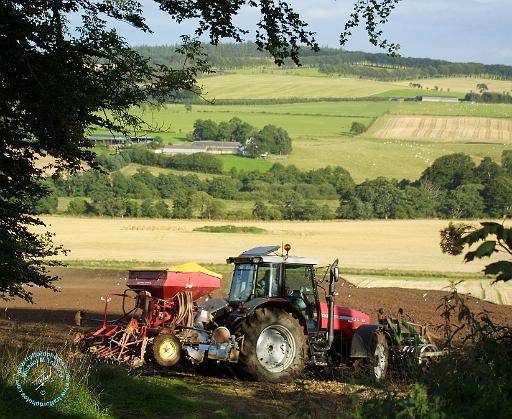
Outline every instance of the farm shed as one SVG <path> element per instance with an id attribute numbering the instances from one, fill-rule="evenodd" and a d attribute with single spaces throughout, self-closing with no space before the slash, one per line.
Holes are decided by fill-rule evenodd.
<path id="1" fill-rule="evenodd" d="M 181 144 L 167 147 L 155 150 L 155 153 L 174 154 L 190 154 L 202 152 L 202 153 L 219 154 L 239 154 L 241 146 L 240 142 L 214 141 L 195 141 L 190 144 Z"/>
<path id="2" fill-rule="evenodd" d="M 441 96 L 417 96 L 417 101 L 428 102 L 459 102 L 459 98 L 455 97 Z"/>

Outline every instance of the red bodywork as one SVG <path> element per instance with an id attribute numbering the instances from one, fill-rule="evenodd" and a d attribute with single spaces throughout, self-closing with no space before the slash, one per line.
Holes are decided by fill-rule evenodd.
<path id="1" fill-rule="evenodd" d="M 175 297 L 178 292 L 187 291 L 192 292 L 192 300 L 194 301 L 220 288 L 220 279 L 212 276 L 206 275 L 200 272 L 176 272 L 164 270 L 166 271 L 130 271 L 127 284 L 128 287 L 134 289 L 143 289 L 149 291 L 153 297 L 161 299 L 169 300 Z"/>
<path id="2" fill-rule="evenodd" d="M 117 293 L 110 293 L 105 296 L 105 306 L 103 318 L 99 329 L 85 334 L 78 333 L 74 342 L 90 342 L 91 346 L 95 346 L 95 353 L 101 357 L 115 359 L 119 361 L 126 359 L 134 359 L 143 360 L 148 337 L 157 334 L 161 328 L 173 328 L 180 325 L 184 322 L 183 317 L 179 315 L 181 303 L 188 301 L 191 307 L 192 302 L 220 287 L 220 279 L 201 272 L 176 272 L 165 270 L 158 271 L 130 271 L 127 283 L 128 288 L 123 294 Z M 122 297 L 123 316 L 119 319 L 114 321 L 108 321 L 108 306 L 113 297 Z"/>
<path id="3" fill-rule="evenodd" d="M 334 330 L 342 331 L 346 337 L 351 338 L 353 335 L 355 330 L 362 325 L 371 323 L 370 318 L 367 314 L 345 307 L 334 305 Z M 324 302 L 320 302 L 321 318 L 321 329 L 327 329 L 328 325 L 328 304 Z"/>

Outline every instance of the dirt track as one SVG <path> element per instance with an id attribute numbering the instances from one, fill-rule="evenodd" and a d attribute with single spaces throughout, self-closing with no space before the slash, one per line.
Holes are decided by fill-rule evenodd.
<path id="1" fill-rule="evenodd" d="M 125 289 L 126 271 L 67 269 L 55 271 L 64 277 L 57 285 L 61 292 L 57 293 L 43 289 L 34 289 L 35 305 L 17 301 L 0 304 L 0 329 L 5 333 L 13 327 L 27 328 L 27 333 L 36 330 L 55 337 L 66 338 L 74 321 L 74 313 L 78 310 L 85 310 L 90 313 L 102 314 L 104 306 L 103 295 L 110 291 L 121 292 Z M 444 323 L 437 308 L 441 303 L 442 296 L 446 295 L 447 291 L 409 289 L 401 288 L 359 288 L 347 282 L 339 282 L 337 304 L 347 306 L 367 313 L 376 321 L 378 307 L 383 307 L 388 314 L 394 314 L 402 307 L 406 316 L 416 322 L 428 325 L 433 337 L 442 338 L 442 328 Z M 467 299 L 470 307 L 476 314 L 487 309 L 492 320 L 499 325 L 512 326 L 512 305 L 499 305 L 470 297 Z M 221 290 L 215 293 L 219 295 L 226 294 L 229 283 L 228 275 L 224 276 Z M 119 312 L 120 307 L 114 299 L 111 304 L 113 311 Z M 13 326 L 13 321 L 20 326 Z"/>

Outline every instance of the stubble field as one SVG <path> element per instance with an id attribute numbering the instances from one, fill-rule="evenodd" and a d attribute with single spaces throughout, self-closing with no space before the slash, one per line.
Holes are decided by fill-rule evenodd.
<path id="1" fill-rule="evenodd" d="M 56 233 L 55 241 L 71 251 L 67 259 L 84 266 L 113 266 L 121 260 L 124 268 L 137 267 L 148 263 L 166 266 L 187 261 L 194 261 L 205 264 L 223 265 L 227 257 L 237 255 L 243 251 L 256 246 L 292 244 L 292 254 L 308 256 L 317 259 L 320 265 L 326 265 L 338 258 L 349 279 L 363 287 L 398 287 L 422 289 L 446 289 L 452 280 L 465 279 L 459 286 L 460 291 L 498 303 L 507 304 L 512 303 L 512 286 L 503 284 L 490 286 L 491 279 L 482 279 L 480 271 L 488 261 L 479 261 L 468 264 L 462 263 L 462 257 L 455 257 L 442 254 L 439 245 L 439 230 L 449 223 L 445 220 L 384 220 L 362 221 L 281 222 L 248 221 L 237 222 L 194 220 L 122 219 L 59 217 L 43 217 L 50 230 Z M 192 231 L 196 228 L 208 225 L 228 225 L 251 226 L 263 229 L 265 233 L 255 234 L 211 233 Z"/>
<path id="2" fill-rule="evenodd" d="M 501 144 L 512 144 L 512 119 L 494 118 L 456 117 L 398 116 L 386 117 L 381 118 L 372 128 L 368 135 L 374 138 L 385 139 L 401 139 L 424 140 L 443 142 L 463 141 L 464 142 L 477 143 L 481 142 Z"/>

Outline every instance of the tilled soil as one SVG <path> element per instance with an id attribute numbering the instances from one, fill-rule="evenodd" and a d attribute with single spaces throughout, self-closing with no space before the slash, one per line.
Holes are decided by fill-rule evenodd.
<path id="1" fill-rule="evenodd" d="M 23 329 L 28 328 L 28 335 L 39 330 L 45 335 L 55 335 L 67 337 L 71 328 L 74 324 L 74 315 L 77 310 L 83 310 L 98 318 L 102 316 L 105 303 L 105 295 L 110 292 L 121 293 L 125 290 L 126 271 L 90 269 L 67 269 L 54 270 L 63 278 L 56 284 L 60 292 L 37 288 L 33 289 L 35 305 L 19 301 L 3 302 L 0 306 L 0 334 L 5 335 L 6 330 L 16 324 Z M 369 314 L 373 321 L 377 321 L 378 309 L 383 308 L 386 314 L 395 316 L 399 308 L 403 309 L 405 318 L 414 322 L 428 326 L 430 335 L 437 340 L 442 339 L 445 321 L 441 316 L 442 297 L 447 295 L 448 291 L 440 291 L 397 288 L 359 288 L 346 281 L 340 281 L 337 287 L 336 303 Z M 464 300 L 474 313 L 488 312 L 491 319 L 495 324 L 503 326 L 512 326 L 512 305 L 499 305 L 468 296 Z M 109 312 L 120 313 L 120 300 L 114 296 L 109 304 Z M 226 295 L 230 279 L 225 275 L 221 289 L 212 296 Z M 320 299 L 324 294 L 320 289 Z"/>

